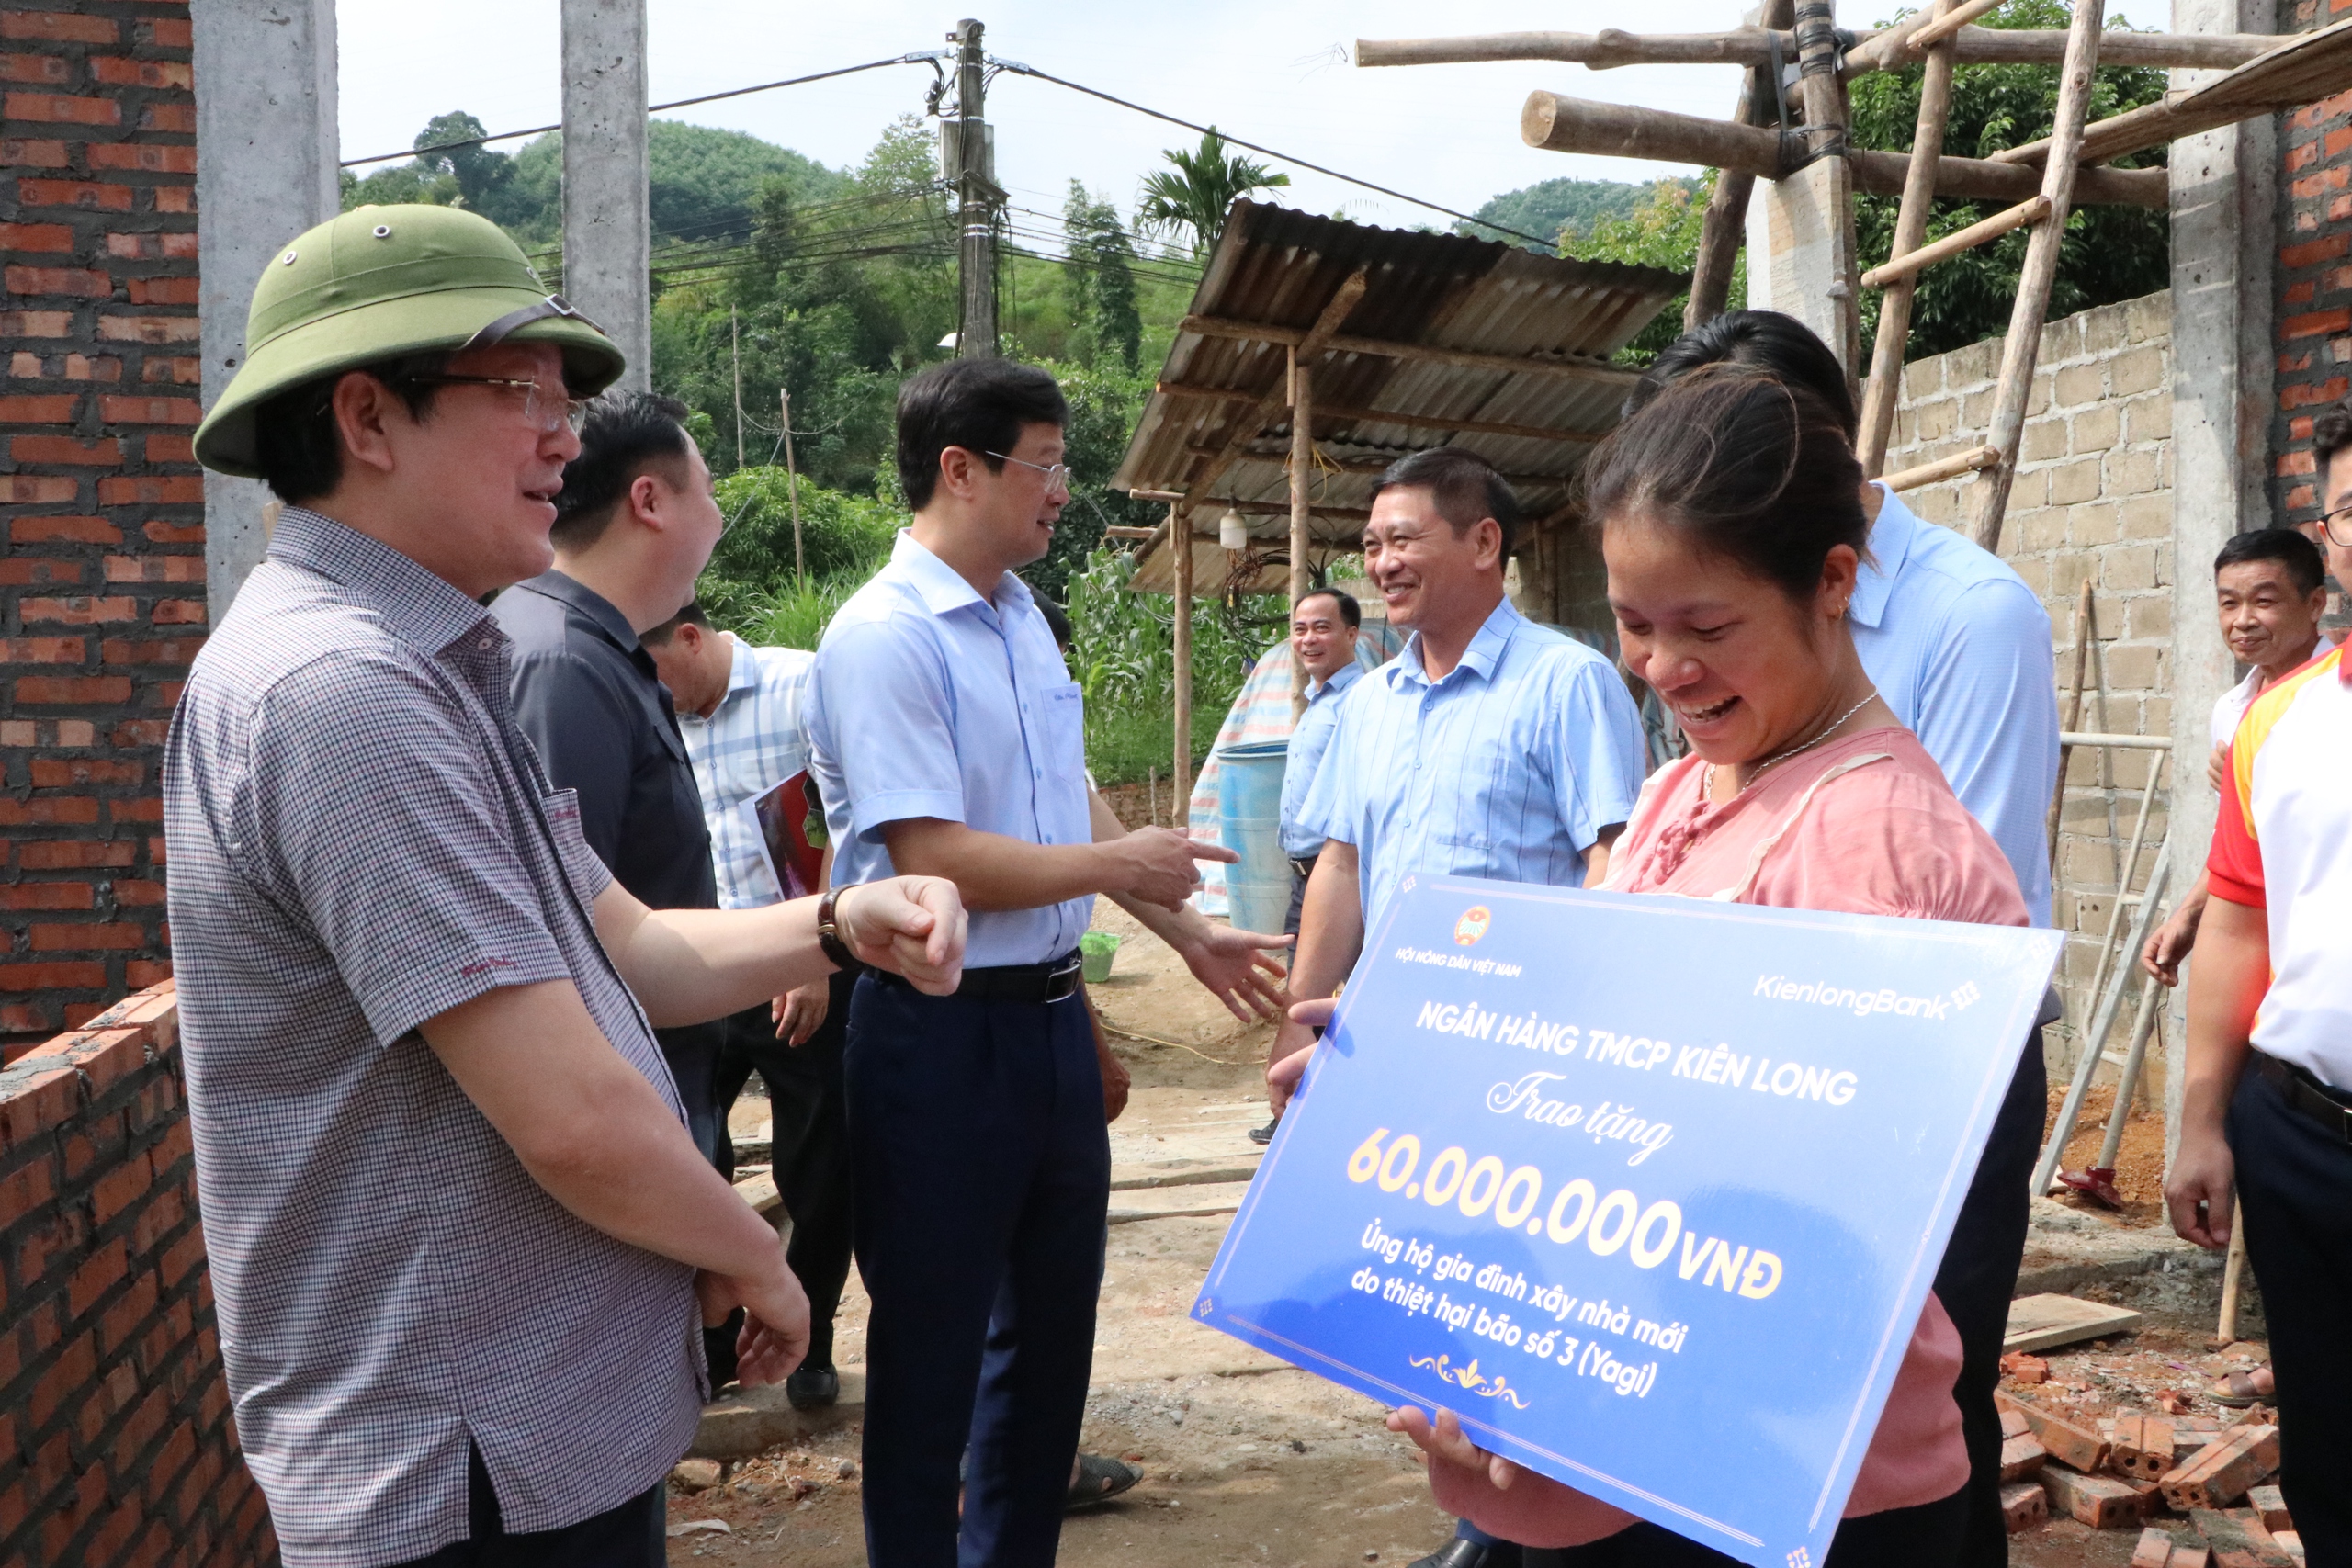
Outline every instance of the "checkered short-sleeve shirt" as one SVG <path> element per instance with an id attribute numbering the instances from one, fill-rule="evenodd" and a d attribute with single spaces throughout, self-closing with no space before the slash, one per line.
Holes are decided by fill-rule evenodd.
<path id="1" fill-rule="evenodd" d="M 172 940 L 198 1181 L 223 1352 L 241 1439 L 291 1568 L 375 1568 L 427 1555 L 468 1535 L 468 1448 L 479 1446 L 511 1532 L 557 1529 L 609 1508 L 658 1483 L 689 1444 L 700 1409 L 700 1338 L 689 1269 L 592 1229 L 540 1190 L 416 1032 L 422 1022 L 503 985 L 571 979 L 607 1039 L 678 1109 L 676 1090 L 647 1022 L 596 939 L 589 905 L 611 877 L 581 836 L 572 792 L 550 790 L 508 706 L 508 641 L 481 605 L 402 555 L 316 513 L 288 509 L 268 552 L 194 664 L 173 723 L 164 775 Z"/>

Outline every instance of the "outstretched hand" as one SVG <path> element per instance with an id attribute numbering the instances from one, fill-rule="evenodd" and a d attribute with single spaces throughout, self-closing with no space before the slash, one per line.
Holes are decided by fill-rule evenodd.
<path id="1" fill-rule="evenodd" d="M 1508 1490 L 1521 1472 L 1515 1462 L 1475 1447 L 1462 1431 L 1458 1419 L 1451 1411 L 1438 1410 L 1434 1425 L 1418 1406 L 1407 1405 L 1392 1412 L 1385 1420 L 1388 1429 L 1407 1436 L 1421 1450 L 1429 1465 L 1446 1464 L 1476 1475 L 1481 1472 L 1497 1490 Z"/>
<path id="2" fill-rule="evenodd" d="M 1292 937 L 1270 935 L 1205 923 L 1200 937 L 1182 952 L 1193 976 L 1243 1022 L 1278 1021 L 1292 999 L 1282 983 L 1287 976 L 1284 965 L 1270 954 L 1290 947 Z"/>
<path id="3" fill-rule="evenodd" d="M 960 983 L 967 933 L 967 914 L 955 884 L 938 876 L 897 876 L 843 889 L 835 901 L 835 919 L 844 942 L 861 962 L 900 974 L 920 991 L 933 995 L 951 995 Z"/>

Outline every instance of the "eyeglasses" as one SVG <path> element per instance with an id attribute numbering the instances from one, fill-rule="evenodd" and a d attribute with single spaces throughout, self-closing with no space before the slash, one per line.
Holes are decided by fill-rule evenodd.
<path id="1" fill-rule="evenodd" d="M 525 419 L 542 434 L 552 434 L 567 425 L 575 435 L 582 429 L 586 404 L 537 380 L 474 376 L 442 374 L 410 378 L 413 383 L 423 385 L 479 385 L 523 391 Z"/>
<path id="2" fill-rule="evenodd" d="M 2352 503 L 2323 515 L 2320 521 L 2324 531 L 2332 542 L 2342 548 L 2352 548 Z"/>
<path id="3" fill-rule="evenodd" d="M 1067 492 L 1071 482 L 1072 469 L 1067 464 L 1041 465 L 993 451 L 986 451 L 983 455 L 1035 470 L 1046 476 L 1046 488 L 1049 491 L 1058 487 Z"/>

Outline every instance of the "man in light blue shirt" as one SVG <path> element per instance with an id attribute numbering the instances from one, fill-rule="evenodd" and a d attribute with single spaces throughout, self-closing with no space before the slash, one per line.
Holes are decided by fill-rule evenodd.
<path id="1" fill-rule="evenodd" d="M 1925 524 L 1883 484 L 1871 482 L 1861 495 L 1871 525 L 1864 564 L 1849 608 L 1855 646 L 1880 694 L 1942 770 L 1957 795 L 2005 852 L 2036 924 L 2050 923 L 2052 897 L 2046 817 L 2057 783 L 2059 732 L 2050 621 L 2038 598 L 2007 564 L 1953 531 Z M 1962 1339 L 1963 1365 L 1954 1388 L 1971 1461 L 1969 1507 L 1960 1562 L 1968 1568 L 1992 1568 L 2007 1561 L 2007 1532 L 1999 1504 L 2001 1429 L 1994 1399 L 2006 1326 L 2030 1220 L 2028 1187 L 2047 1108 L 2041 1025 L 2059 1016 L 2052 993 L 2026 1045 L 1935 1280 L 1935 1290 Z M 1859 424 L 1843 369 L 1826 345 L 1795 319 L 1771 311 L 1734 311 L 1717 317 L 1665 349 L 1631 400 L 1636 406 L 1669 381 L 1713 362 L 1751 366 L 1821 396 L 1854 439 Z"/>
<path id="2" fill-rule="evenodd" d="M 1339 589 L 1323 588 L 1304 595 L 1293 608 L 1291 655 L 1307 672 L 1306 705 L 1292 729 L 1286 751 L 1280 815 L 1280 838 L 1292 872 L 1292 892 L 1284 932 L 1295 936 L 1298 931 L 1306 885 L 1323 843 L 1323 834 L 1301 819 L 1309 791 L 1337 725 L 1340 696 L 1365 673 L 1356 656 L 1362 612 L 1354 597 Z"/>
<path id="3" fill-rule="evenodd" d="M 1402 654 L 1356 683 L 1340 701 L 1338 729 L 1317 771 L 1301 819 L 1327 840 L 1307 887 L 1291 989 L 1302 998 L 1330 997 L 1353 965 L 1368 928 L 1408 870 L 1577 886 L 1605 869 L 1607 849 L 1631 814 L 1645 768 L 1640 718 L 1624 684 L 1607 660 L 1573 639 L 1529 622 L 1504 597 L 1504 568 L 1521 520 L 1510 489 L 1482 457 L 1447 446 L 1416 454 L 1391 467 L 1377 484 L 1363 536 L 1367 574 L 1382 592 L 1392 623 L 1412 634 Z M 1305 1066 L 1315 1032 L 1286 1020 L 1272 1051 L 1267 1077 L 1277 1114 Z"/>
<path id="4" fill-rule="evenodd" d="M 1212 926 L 1185 902 L 1200 883 L 1194 859 L 1236 857 L 1164 829 L 1125 832 L 1085 781 L 1081 700 L 1030 590 L 1012 572 L 1044 555 L 1067 497 L 1063 395 L 1046 372 L 994 358 L 931 366 L 900 389 L 898 468 L 914 515 L 886 566 L 837 613 L 822 639 L 804 701 L 815 776 L 827 810 L 836 888 L 924 865 L 966 889 L 973 908 L 962 985 L 953 997 L 927 997 L 876 970 L 859 980 L 851 1001 L 845 1066 L 856 1259 L 870 1296 L 864 1495 L 868 1560 L 878 1568 L 1052 1562 L 1084 1412 L 1103 1250 L 1109 1167 L 1102 1085 L 1079 980 L 1078 944 L 1097 894 L 1108 894 L 1178 950 L 1197 977 L 1240 1016 L 1275 1016 L 1283 998 L 1260 950 L 1284 941 Z"/>

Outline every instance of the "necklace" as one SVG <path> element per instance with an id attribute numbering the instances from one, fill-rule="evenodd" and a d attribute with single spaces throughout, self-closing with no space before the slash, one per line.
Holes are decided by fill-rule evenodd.
<path id="1" fill-rule="evenodd" d="M 1736 793 L 1744 793 L 1770 768 L 1823 743 L 1834 735 L 1840 727 L 1879 694 L 1874 686 L 1863 697 L 1811 739 L 1771 756 L 1757 767 Z M 1712 800 L 1715 765 L 1709 763 L 1702 783 L 1702 795 Z"/>

